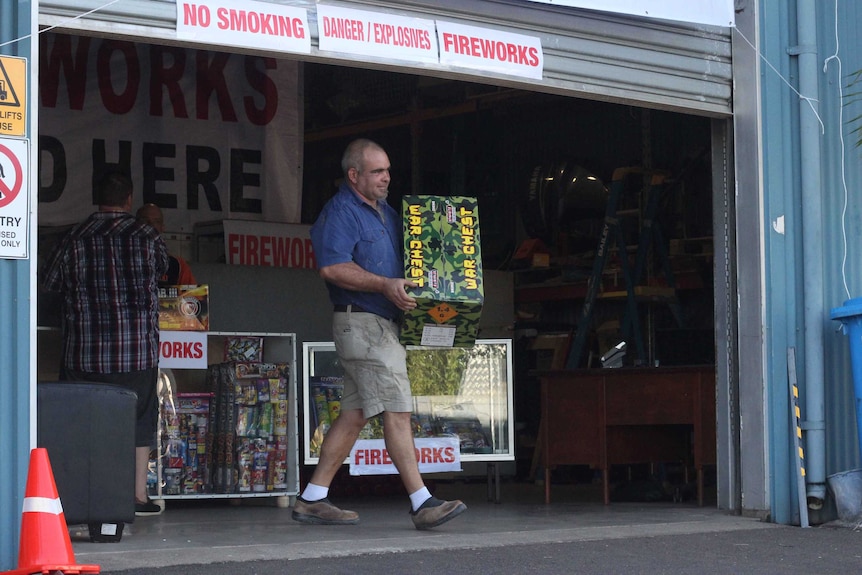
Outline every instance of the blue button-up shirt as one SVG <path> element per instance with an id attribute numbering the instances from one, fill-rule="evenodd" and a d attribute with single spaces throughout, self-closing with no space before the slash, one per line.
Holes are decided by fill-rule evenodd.
<path id="1" fill-rule="evenodd" d="M 316 259 L 319 268 L 341 263 L 353 262 L 369 272 L 385 277 L 404 278 L 403 245 L 403 230 L 401 218 L 395 210 L 385 202 L 379 202 L 380 212 L 365 202 L 344 182 L 336 194 L 325 206 L 310 232 Z M 334 305 L 357 305 L 368 311 L 389 319 L 397 319 L 400 313 L 399 309 L 382 294 L 348 290 L 327 282 L 330 299 Z"/>

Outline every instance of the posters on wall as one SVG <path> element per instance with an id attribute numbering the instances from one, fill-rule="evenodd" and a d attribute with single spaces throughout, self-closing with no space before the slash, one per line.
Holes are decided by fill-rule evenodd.
<path id="1" fill-rule="evenodd" d="M 135 185 L 134 208 L 148 202 L 162 207 L 168 232 L 191 232 L 195 222 L 227 219 L 290 222 L 300 221 L 302 148 L 297 86 L 298 64 L 289 60 L 184 48 L 133 43 L 120 40 L 46 33 L 40 36 L 40 66 L 39 213 L 41 226 L 62 226 L 77 223 L 96 209 L 92 194 L 94 178 L 108 169 L 129 172 Z"/>

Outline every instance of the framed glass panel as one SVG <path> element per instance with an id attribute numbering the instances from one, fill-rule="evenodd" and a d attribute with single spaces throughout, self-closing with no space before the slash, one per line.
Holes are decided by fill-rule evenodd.
<path id="1" fill-rule="evenodd" d="M 414 403 L 413 424 L 415 437 L 430 437 L 456 435 L 459 439 L 462 461 L 497 461 L 514 460 L 512 343 L 509 339 L 478 340 L 473 348 L 451 348 L 407 347 L 407 363 Z M 304 463 L 317 464 L 320 446 L 331 423 L 339 415 L 343 373 L 333 342 L 307 342 L 303 344 L 304 364 L 304 426 Z M 371 418 L 360 435 L 361 439 L 383 438 L 382 417 Z"/>

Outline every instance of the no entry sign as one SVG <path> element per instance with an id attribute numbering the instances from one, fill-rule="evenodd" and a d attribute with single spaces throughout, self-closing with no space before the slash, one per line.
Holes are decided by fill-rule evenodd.
<path id="1" fill-rule="evenodd" d="M 29 186 L 27 180 L 29 169 L 29 140 L 0 138 L 0 258 L 13 259 L 24 259 L 28 258 L 29 234 Z"/>

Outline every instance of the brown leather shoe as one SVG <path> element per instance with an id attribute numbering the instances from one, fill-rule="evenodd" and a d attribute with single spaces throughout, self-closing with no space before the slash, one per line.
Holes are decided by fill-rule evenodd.
<path id="1" fill-rule="evenodd" d="M 301 523 L 321 525 L 354 525 L 359 523 L 359 516 L 356 512 L 347 510 L 342 510 L 331 504 L 327 498 L 317 501 L 311 502 L 303 500 L 301 497 L 297 497 L 292 513 L 292 519 Z"/>
<path id="2" fill-rule="evenodd" d="M 465 504 L 460 500 L 446 501 L 431 497 L 415 512 L 411 510 L 411 516 L 416 529 L 421 530 L 427 530 L 438 526 L 454 518 L 464 512 L 467 508 Z"/>

